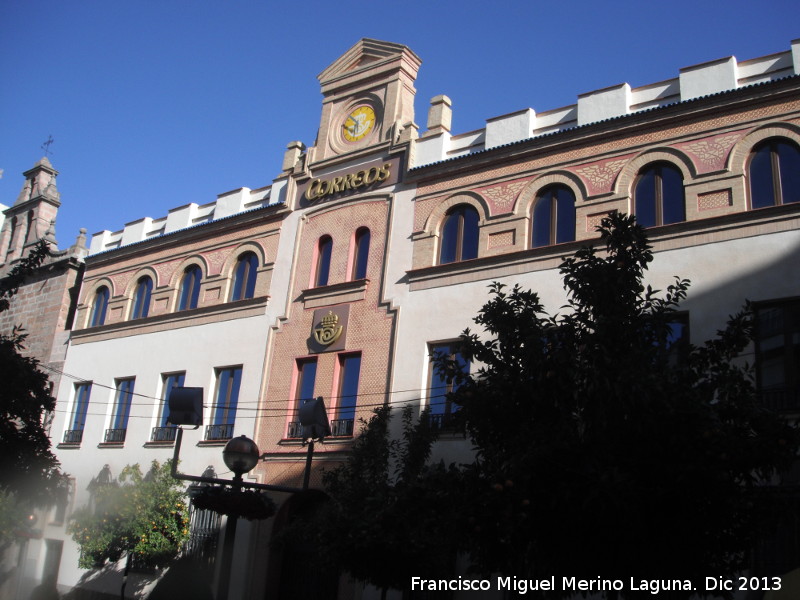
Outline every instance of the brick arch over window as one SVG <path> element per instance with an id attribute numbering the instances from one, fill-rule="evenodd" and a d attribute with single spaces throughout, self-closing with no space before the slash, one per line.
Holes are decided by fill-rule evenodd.
<path id="1" fill-rule="evenodd" d="M 258 279 L 263 268 L 266 263 L 266 252 L 264 248 L 260 243 L 254 242 L 246 242 L 241 244 L 231 251 L 226 258 L 221 270 L 221 273 L 227 282 L 227 286 L 224 297 L 233 300 L 234 287 L 238 269 L 240 265 L 239 261 L 241 257 L 247 254 L 255 255 L 257 261 L 255 286 L 253 296 L 258 296 L 262 294 L 261 287 Z"/>
<path id="2" fill-rule="evenodd" d="M 85 327 L 90 327 L 97 326 L 102 323 L 96 323 L 96 303 L 99 297 L 98 293 L 104 290 L 106 291 L 105 308 L 101 319 L 104 323 L 107 315 L 109 301 L 114 297 L 114 286 L 111 279 L 104 277 L 96 281 L 86 288 L 86 292 L 83 298 L 84 316 L 82 320 Z"/>
<path id="3" fill-rule="evenodd" d="M 198 256 L 194 256 L 184 261 L 175 269 L 170 282 L 170 287 L 174 289 L 173 304 L 173 310 L 177 311 L 181 310 L 181 300 L 184 278 L 188 269 L 195 267 L 199 268 L 200 272 L 200 280 L 201 284 L 207 278 L 208 270 L 208 265 L 202 257 Z"/>
<path id="4" fill-rule="evenodd" d="M 158 273 L 153 267 L 145 267 L 137 271 L 128 281 L 124 294 L 127 301 L 127 309 L 128 319 L 132 319 L 143 318 L 149 315 L 152 293 L 158 285 Z M 149 291 L 141 285 L 149 278 L 150 284 Z"/>
<path id="5" fill-rule="evenodd" d="M 798 185 L 797 153 L 800 149 L 800 128 L 787 124 L 770 124 L 758 129 L 745 136 L 732 151 L 730 164 L 732 173 L 742 176 L 747 209 L 760 208 L 797 201 Z"/>
<path id="6" fill-rule="evenodd" d="M 515 216 L 524 217 L 529 217 L 532 204 L 536 199 L 544 188 L 554 185 L 562 185 L 569 188 L 575 196 L 577 205 L 586 199 L 588 193 L 581 179 L 573 173 L 565 171 L 558 171 L 541 175 L 530 182 L 522 191 L 519 195 L 515 203 L 513 210 Z"/>
<path id="7" fill-rule="evenodd" d="M 614 189 L 614 193 L 626 195 L 631 199 L 636 181 L 642 169 L 652 163 L 662 162 L 671 164 L 681 172 L 684 182 L 688 183 L 695 177 L 696 171 L 692 162 L 686 154 L 674 149 L 660 149 L 645 152 L 634 158 L 625 165 L 619 174 Z"/>
<path id="8" fill-rule="evenodd" d="M 673 211 L 665 210 L 665 205 L 661 204 L 661 211 L 654 203 L 653 208 L 654 214 L 662 214 L 661 220 L 656 215 L 653 221 L 645 224 L 650 225 L 658 225 L 674 222 L 684 221 L 686 217 L 686 201 L 685 186 L 694 178 L 695 172 L 692 162 L 684 153 L 673 149 L 661 149 L 643 153 L 630 161 L 622 170 L 617 180 L 616 189 L 618 193 L 626 195 L 628 199 L 627 210 L 629 214 L 636 214 L 636 190 L 639 185 L 640 196 L 639 201 L 643 200 L 642 195 L 648 183 L 642 181 L 642 176 L 654 176 L 653 191 L 654 195 L 658 185 L 664 183 L 660 178 L 659 167 L 666 167 L 667 183 L 671 182 L 670 176 L 674 174 L 676 178 L 681 178 L 682 202 L 681 211 L 677 211 L 678 215 L 677 221 L 673 215 Z M 674 199 L 671 194 L 667 199 L 666 209 L 671 208 Z M 640 217 L 645 217 L 643 205 L 640 203 Z M 658 194 L 659 198 L 653 201 L 656 203 L 665 199 L 662 195 Z M 663 218 L 663 214 L 670 214 L 667 218 Z"/>

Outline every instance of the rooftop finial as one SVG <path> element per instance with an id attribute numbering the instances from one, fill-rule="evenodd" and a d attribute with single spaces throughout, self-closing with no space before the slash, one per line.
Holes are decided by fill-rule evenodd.
<path id="1" fill-rule="evenodd" d="M 50 151 L 50 147 L 54 140 L 51 135 L 49 135 L 47 141 L 43 143 L 41 147 L 44 151 L 45 152 L 45 156 L 47 157 L 53 153 Z"/>

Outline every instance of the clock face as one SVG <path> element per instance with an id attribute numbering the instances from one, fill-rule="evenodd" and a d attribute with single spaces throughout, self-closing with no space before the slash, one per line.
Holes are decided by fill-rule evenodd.
<path id="1" fill-rule="evenodd" d="M 374 109 L 370 106 L 366 105 L 361 105 L 352 110 L 345 119 L 342 125 L 342 133 L 345 140 L 351 142 L 359 141 L 371 132 L 376 122 L 376 117 Z"/>

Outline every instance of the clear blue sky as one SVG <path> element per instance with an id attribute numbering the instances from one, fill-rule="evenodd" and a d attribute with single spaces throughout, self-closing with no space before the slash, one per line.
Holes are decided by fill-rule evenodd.
<path id="1" fill-rule="evenodd" d="M 319 123 L 321 96 L 316 76 L 363 36 L 408 45 L 423 61 L 417 82 L 416 122 L 424 129 L 430 97 L 446 93 L 453 101 L 455 133 L 481 128 L 487 118 L 530 107 L 539 112 L 575 103 L 578 94 L 624 82 L 637 86 L 678 76 L 679 68 L 731 55 L 743 60 L 790 49 L 790 40 L 800 37 L 800 3 L 796 0 L 630 2 L 459 0 L 245 2 L 240 0 L 3 0 L 0 4 L 0 192 L 0 204 L 12 205 L 23 183 L 22 173 L 43 156 L 42 144 L 53 135 L 51 162 L 57 170 L 62 202 L 56 232 L 61 248 L 71 245 L 81 226 L 89 231 L 116 230 L 139 217 L 163 217 L 170 208 L 191 202 L 205 204 L 233 188 L 266 186 L 279 173 L 285 145 L 295 139 L 312 146 Z"/>

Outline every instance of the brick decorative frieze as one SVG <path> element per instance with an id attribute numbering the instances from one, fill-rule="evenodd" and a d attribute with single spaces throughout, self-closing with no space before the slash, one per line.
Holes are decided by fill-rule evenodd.
<path id="1" fill-rule="evenodd" d="M 512 212 L 514 204 L 520 193 L 526 186 L 530 180 L 524 179 L 484 188 L 480 188 L 476 191 L 482 195 L 487 201 L 489 205 L 491 215 L 498 215 Z"/>
<path id="2" fill-rule="evenodd" d="M 611 192 L 613 184 L 617 176 L 624 166 L 633 155 L 626 156 L 609 160 L 599 161 L 576 167 L 572 170 L 585 182 L 589 196 L 597 195 Z"/>
<path id="3" fill-rule="evenodd" d="M 698 194 L 698 211 L 703 211 L 712 210 L 720 208 L 726 208 L 732 206 L 732 193 L 730 189 L 726 189 L 707 193 Z"/>
<path id="4" fill-rule="evenodd" d="M 513 246 L 515 243 L 515 230 L 509 230 L 500 232 L 489 234 L 487 244 L 488 249 L 492 249 L 500 247 L 504 247 Z"/>
<path id="5" fill-rule="evenodd" d="M 610 211 L 606 210 L 606 211 L 590 214 L 586 215 L 586 232 L 595 232 L 597 228 L 601 225 L 601 220 L 608 215 Z"/>
<path id="6" fill-rule="evenodd" d="M 705 173 L 724 169 L 726 160 L 731 150 L 735 144 L 743 135 L 742 131 L 728 133 L 697 140 L 677 145 L 676 147 L 691 156 L 697 168 L 697 173 Z"/>

